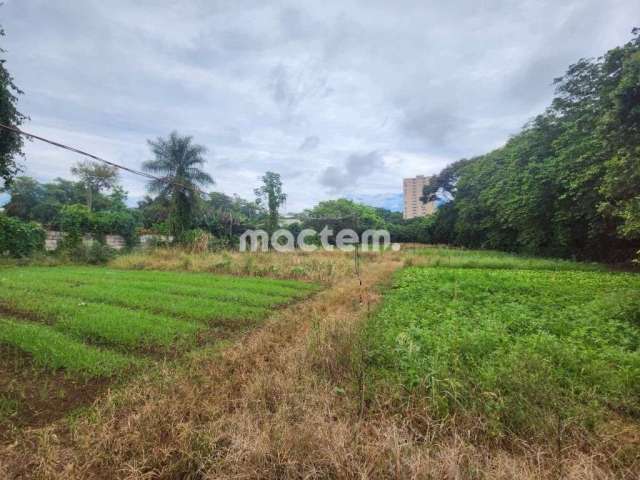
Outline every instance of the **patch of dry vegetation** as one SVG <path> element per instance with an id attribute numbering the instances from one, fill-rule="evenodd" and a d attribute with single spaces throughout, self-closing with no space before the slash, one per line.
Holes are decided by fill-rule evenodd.
<path id="1" fill-rule="evenodd" d="M 618 467 L 631 461 L 615 462 L 634 452 L 626 447 L 640 442 L 640 431 L 635 425 L 611 423 L 596 444 L 565 442 L 560 450 L 552 441 L 545 445 L 522 442 L 503 445 L 490 443 L 477 435 L 480 430 L 470 419 L 450 418 L 436 422 L 429 413 L 429 400 L 422 397 L 399 398 L 395 391 L 368 391 L 360 343 L 361 325 L 380 297 L 377 286 L 388 282 L 393 271 L 402 265 L 399 254 L 372 257 L 362 265 L 362 289 L 345 264 L 344 274 L 333 276 L 331 287 L 303 302 L 278 312 L 260 329 L 225 348 L 192 353 L 182 365 L 167 365 L 138 377 L 125 388 L 106 395 L 89 414 L 81 416 L 72 423 L 64 422 L 24 433 L 18 441 L 0 449 L 0 475 L 36 478 L 280 478 L 428 478 L 441 479 L 637 478 L 637 472 Z"/>
<path id="2" fill-rule="evenodd" d="M 202 272 L 247 276 L 258 276 L 275 278 L 304 280 L 329 284 L 336 280 L 353 274 L 354 264 L 353 253 L 333 251 L 302 252 L 282 253 L 273 251 L 265 252 L 244 253 L 233 251 L 194 253 L 178 248 L 159 248 L 149 251 L 136 252 L 118 257 L 109 264 L 115 268 Z M 365 260 L 378 257 L 380 254 L 368 252 L 360 255 Z M 394 255 L 391 251 L 384 255 Z"/>

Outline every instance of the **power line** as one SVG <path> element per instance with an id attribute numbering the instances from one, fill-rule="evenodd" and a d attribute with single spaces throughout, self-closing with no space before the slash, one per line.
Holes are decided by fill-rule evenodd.
<path id="1" fill-rule="evenodd" d="M 137 170 L 115 163 L 79 149 L 27 132 L 16 127 L 10 126 L 0 123 L 0 128 L 22 135 L 26 137 L 38 140 L 92 159 L 103 163 L 118 169 L 149 179 L 176 186 L 193 191 L 207 196 L 207 192 L 203 191 L 194 185 L 186 185 L 167 178 L 158 177 L 149 173 Z"/>

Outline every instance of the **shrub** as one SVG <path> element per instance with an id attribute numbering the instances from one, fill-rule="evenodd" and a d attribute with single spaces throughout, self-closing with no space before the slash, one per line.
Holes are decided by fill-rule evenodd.
<path id="1" fill-rule="evenodd" d="M 83 234 L 88 233 L 92 230 L 93 223 L 93 214 L 86 206 L 78 204 L 64 206 L 61 210 L 59 221 L 62 231 L 66 234 L 60 248 L 64 250 L 72 251 L 81 245 Z"/>
<path id="2" fill-rule="evenodd" d="M 97 265 L 105 264 L 114 258 L 116 254 L 116 251 L 110 247 L 98 241 L 94 241 L 88 245 L 80 243 L 66 250 L 67 255 L 69 260 L 79 263 Z"/>
<path id="3" fill-rule="evenodd" d="M 187 230 L 182 236 L 181 241 L 192 253 L 203 253 L 208 251 L 209 243 L 211 236 L 208 232 L 200 229 Z"/>
<path id="4" fill-rule="evenodd" d="M 6 255 L 19 258 L 28 256 L 37 251 L 43 250 L 46 235 L 41 226 L 33 222 L 26 222 L 0 213 L 0 255 Z"/>
<path id="5" fill-rule="evenodd" d="M 119 234 L 124 238 L 128 246 L 132 246 L 135 241 L 136 218 L 128 211 L 103 211 L 96 212 L 93 216 L 91 229 L 98 239 L 102 240 L 106 234 Z"/>

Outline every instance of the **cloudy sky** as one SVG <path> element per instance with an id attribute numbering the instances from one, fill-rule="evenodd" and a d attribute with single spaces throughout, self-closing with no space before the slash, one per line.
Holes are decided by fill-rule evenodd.
<path id="1" fill-rule="evenodd" d="M 574 0 L 524 1 L 491 0 L 297 1 L 286 2 L 193 0 L 171 1 L 149 0 L 6 0 L 0 11 L 0 21 L 8 35 L 1 41 L 9 69 L 24 92 L 19 108 L 32 119 L 23 128 L 136 168 L 150 156 L 146 139 L 167 135 L 171 130 L 190 135 L 208 148 L 206 168 L 216 180 L 215 190 L 251 198 L 259 176 L 268 170 L 281 173 L 288 198 L 287 210 L 298 211 L 324 199 L 347 195 L 379 199 L 401 192 L 401 177 L 435 173 L 456 159 L 480 154 L 498 146 L 549 103 L 553 90 L 551 83 L 571 63 L 582 57 L 597 56 L 629 39 L 632 27 L 640 25 L 640 2 L 636 0 Z M 25 172 L 44 181 L 67 175 L 76 158 L 73 154 L 33 142 L 26 147 Z M 144 180 L 126 174 L 121 178 L 133 201 L 144 194 Z"/>

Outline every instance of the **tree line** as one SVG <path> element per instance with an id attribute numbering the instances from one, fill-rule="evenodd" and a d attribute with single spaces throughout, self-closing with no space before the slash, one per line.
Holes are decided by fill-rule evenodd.
<path id="1" fill-rule="evenodd" d="M 640 29 L 634 29 L 632 39 L 623 46 L 611 49 L 598 59 L 582 59 L 569 67 L 564 76 L 555 79 L 556 94 L 546 111 L 532 120 L 504 146 L 484 155 L 455 162 L 433 177 L 430 185 L 424 189 L 422 200 L 426 202 L 447 191 L 454 199 L 438 210 L 431 227 L 431 241 L 475 248 L 486 248 L 553 256 L 616 262 L 629 261 L 640 249 Z"/>

